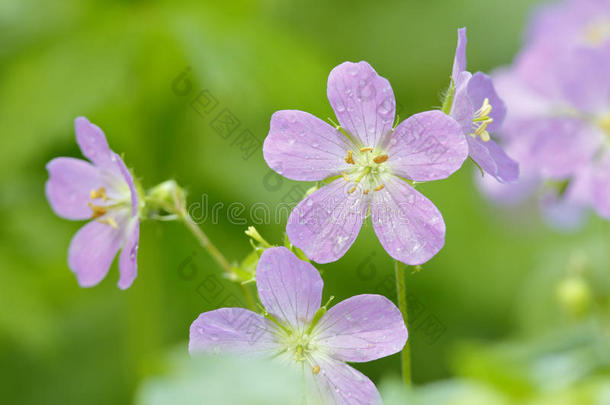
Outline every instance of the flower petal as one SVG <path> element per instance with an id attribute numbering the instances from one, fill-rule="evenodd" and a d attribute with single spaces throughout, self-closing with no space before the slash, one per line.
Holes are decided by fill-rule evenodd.
<path id="1" fill-rule="evenodd" d="M 606 219 L 610 219 L 610 155 L 607 151 L 602 157 L 599 163 L 594 168 L 593 172 L 590 176 L 590 193 L 593 207 L 598 215 Z"/>
<path id="2" fill-rule="evenodd" d="M 597 113 L 601 111 L 605 112 L 608 107 L 608 102 L 610 91 L 610 43 L 600 49 L 582 47 L 574 50 L 568 57 L 567 61 L 561 65 L 561 69 L 558 69 L 559 76 L 558 80 L 561 84 L 563 93 L 568 101 L 578 110 L 590 113 Z"/>
<path id="3" fill-rule="evenodd" d="M 455 85 L 455 91 L 454 98 L 450 113 L 450 116 L 456 120 L 462 129 L 464 134 L 470 134 L 473 129 L 473 120 L 476 109 L 474 107 L 468 95 L 468 84 L 473 75 L 469 72 L 465 71 L 458 74 L 458 79 Z"/>
<path id="4" fill-rule="evenodd" d="M 88 204 L 90 197 L 90 192 L 97 189 L 104 184 L 101 177 L 99 169 L 84 160 L 63 157 L 51 160 L 46 167 L 49 173 L 49 178 L 45 185 L 45 190 L 47 198 L 52 208 L 57 215 L 69 219 L 78 220 L 87 219 L 92 216 L 92 211 Z"/>
<path id="5" fill-rule="evenodd" d="M 279 347 L 274 334 L 275 326 L 266 318 L 251 311 L 241 308 L 222 308 L 200 314 L 198 318 L 191 324 L 189 336 L 189 352 L 193 354 L 199 352 L 220 352 L 230 354 L 269 354 L 278 349 Z"/>
<path id="6" fill-rule="evenodd" d="M 458 38 L 456 52 L 454 58 L 452 73 L 452 79 L 454 83 L 458 83 L 458 78 L 460 73 L 466 70 L 466 47 L 467 43 L 466 28 L 459 28 L 458 31 Z"/>
<path id="7" fill-rule="evenodd" d="M 598 149 L 603 135 L 595 128 L 579 119 L 565 118 L 534 119 L 521 127 L 522 132 L 520 137 L 513 142 L 519 143 L 518 148 L 524 154 L 518 157 L 519 162 L 537 169 L 546 177 L 557 178 L 561 179 L 569 176 L 584 166 L 588 164 Z"/>
<path id="8" fill-rule="evenodd" d="M 69 266 L 76 275 L 80 286 L 89 287 L 98 284 L 106 275 L 115 257 L 124 241 L 124 231 L 122 227 L 123 220 L 114 220 L 120 225 L 116 228 L 108 224 L 97 221 L 91 221 L 80 229 L 72 239 L 69 249 Z"/>
<path id="9" fill-rule="evenodd" d="M 122 178 L 127 185 L 128 186 L 130 195 L 132 212 L 132 216 L 137 216 L 138 210 L 138 196 L 132 174 L 128 169 L 125 164 L 121 157 L 117 154 L 113 152 L 112 155 L 111 160 L 117 165 Z"/>
<path id="10" fill-rule="evenodd" d="M 488 99 L 489 103 L 492 107 L 492 109 L 489 115 L 493 120 L 493 122 L 487 126 L 487 131 L 492 133 L 496 131 L 501 127 L 506 115 L 506 106 L 502 99 L 498 96 L 491 78 L 487 75 L 481 72 L 476 72 L 468 82 L 467 87 L 467 93 L 474 110 L 478 110 L 482 106 L 485 99 Z"/>
<path id="11" fill-rule="evenodd" d="M 446 178 L 461 167 L 468 154 L 468 146 L 461 129 L 456 121 L 452 118 L 440 111 L 428 111 L 411 116 L 399 125 L 388 139 L 387 153 L 389 157 L 387 164 L 394 173 L 415 181 L 428 181 Z"/>
<path id="12" fill-rule="evenodd" d="M 536 173 L 528 172 L 520 172 L 518 181 L 510 183 L 499 183 L 496 179 L 489 176 L 481 176 L 478 170 L 474 174 L 476 183 L 480 191 L 488 198 L 497 204 L 505 206 L 514 206 L 523 202 L 533 194 L 535 190 L 539 187 L 541 182 Z"/>
<path id="13" fill-rule="evenodd" d="M 310 263 L 298 259 L 294 253 L 284 247 L 266 249 L 261 256 L 256 271 L 257 288 L 261 302 L 267 311 L 279 320 L 287 323 L 295 328 L 301 328 L 312 320 L 316 312 L 320 308 L 322 295 L 323 283 L 318 271 Z"/>
<path id="14" fill-rule="evenodd" d="M 402 180 L 394 176 L 388 176 L 383 190 L 373 193 L 371 204 L 371 216 L 374 229 L 382 245 L 391 257 L 410 265 L 419 265 L 429 260 L 440 251 L 444 244 L 445 232 L 445 224 L 441 214 L 434 204 L 419 192 Z"/>
<path id="15" fill-rule="evenodd" d="M 362 187 L 359 183 L 354 192 L 348 193 L 355 183 L 348 183 L 342 178 L 334 181 L 311 194 L 298 204 L 289 216 L 286 231 L 291 242 L 305 253 L 308 258 L 319 263 L 327 263 L 337 260 L 344 255 L 356 239 L 366 215 L 369 199 L 363 195 Z"/>
<path id="16" fill-rule="evenodd" d="M 333 69 L 329 75 L 327 87 L 327 95 L 331 105 L 341 125 L 359 146 L 376 147 L 381 138 L 390 132 L 395 116 L 395 98 L 389 81 L 379 75 L 365 60 L 357 63 L 345 62 Z"/>
<path id="17" fill-rule="evenodd" d="M 120 276 L 118 284 L 119 288 L 125 289 L 130 287 L 137 275 L 137 253 L 139 241 L 139 222 L 138 217 L 128 221 L 127 230 L 127 238 L 122 248 L 119 258 L 119 268 Z"/>
<path id="18" fill-rule="evenodd" d="M 467 136 L 470 150 L 469 153 L 475 162 L 487 173 L 494 177 L 498 182 L 505 183 L 510 183 L 516 181 L 519 176 L 519 167 L 518 163 L 509 157 L 499 145 L 492 140 L 485 142 L 477 138 L 471 136 Z"/>
<path id="19" fill-rule="evenodd" d="M 93 124 L 84 117 L 77 117 L 74 122 L 77 142 L 84 156 L 97 166 L 106 169 L 111 169 L 111 171 L 116 172 L 116 167 L 112 158 L 113 154 L 112 150 L 110 149 L 103 131 L 97 126 Z"/>
<path id="20" fill-rule="evenodd" d="M 317 366 L 321 369 L 315 374 L 305 369 L 306 383 L 311 395 L 316 404 L 354 405 L 378 405 L 382 403 L 380 395 L 374 383 L 366 376 L 352 367 L 340 361 L 327 357 L 319 356 L 312 358 L 313 367 Z"/>
<path id="21" fill-rule="evenodd" d="M 268 165 L 276 172 L 288 178 L 295 180 L 318 181 L 337 175 L 348 168 L 348 164 L 344 161 L 348 150 L 354 148 L 350 140 L 342 133 L 323 121 L 308 113 L 296 110 L 285 110 L 274 113 L 271 119 L 270 130 L 263 147 L 264 158 Z"/>
<path id="22" fill-rule="evenodd" d="M 380 295 L 365 294 L 349 298 L 332 307 L 320 320 L 312 332 L 316 337 L 318 343 L 329 351 L 329 355 L 339 360 L 351 362 L 365 362 L 388 356 L 401 351 L 406 342 L 408 333 L 399 309 L 390 300 Z"/>

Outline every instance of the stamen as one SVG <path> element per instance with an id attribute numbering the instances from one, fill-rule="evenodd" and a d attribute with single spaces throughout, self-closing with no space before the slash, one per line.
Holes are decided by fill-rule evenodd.
<path id="1" fill-rule="evenodd" d="M 388 160 L 388 155 L 386 154 L 382 154 L 384 155 L 380 155 L 374 158 L 373 161 L 378 164 L 382 163 Z"/>
<path id="2" fill-rule="evenodd" d="M 364 195 L 367 195 L 368 194 L 370 190 L 369 189 L 365 189 L 363 192 Z"/>
<path id="3" fill-rule="evenodd" d="M 313 374 L 317 374 L 316 375 L 320 372 L 320 367 L 321 366 L 317 365 L 315 366 L 314 366 L 312 370 Z"/>
<path id="4" fill-rule="evenodd" d="M 92 219 L 96 219 L 106 214 L 107 210 L 107 208 L 102 206 L 93 205 L 92 203 L 88 203 L 88 206 L 91 208 L 92 212 Z"/>
<path id="5" fill-rule="evenodd" d="M 355 162 L 352 155 L 353 153 L 350 149 L 347 154 L 347 157 L 345 158 L 345 162 L 349 164 L 355 164 Z"/>
<path id="6" fill-rule="evenodd" d="M 376 191 L 380 191 L 386 186 L 383 184 L 379 185 L 378 187 L 374 188 L 374 190 L 372 191 L 378 192 Z"/>
<path id="7" fill-rule="evenodd" d="M 488 98 L 485 98 L 482 105 L 480 109 L 476 111 L 473 118 L 474 129 L 473 138 L 479 136 L 482 141 L 486 142 L 490 140 L 490 136 L 487 130 L 489 124 L 493 123 L 493 119 L 488 116 L 492 112 L 492 107 L 490 103 Z"/>
<path id="8" fill-rule="evenodd" d="M 118 225 L 114 219 L 115 218 L 110 217 L 106 217 L 106 218 L 96 220 L 98 221 L 98 222 L 107 224 L 111 226 L 112 228 L 117 229 L 118 229 Z"/>
<path id="9" fill-rule="evenodd" d="M 490 103 L 489 102 L 488 98 L 485 98 L 482 106 L 480 110 L 480 115 L 483 116 L 487 116 L 491 113 L 492 109 L 492 107 Z"/>
<path id="10" fill-rule="evenodd" d="M 343 178 L 346 182 L 350 182 L 350 180 L 346 173 L 345 172 L 341 172 L 341 174 Z"/>
<path id="11" fill-rule="evenodd" d="M 364 147 L 360 149 L 360 152 L 363 153 L 368 152 L 373 150 L 373 148 L 371 147 Z"/>
<path id="12" fill-rule="evenodd" d="M 98 190 L 92 189 L 90 192 L 90 198 L 93 200 L 100 198 L 105 202 L 108 200 L 105 187 L 101 187 L 97 189 Z"/>
<path id="13" fill-rule="evenodd" d="M 610 113 L 602 117 L 597 121 L 602 130 L 604 130 L 606 134 L 610 135 Z"/>
<path id="14" fill-rule="evenodd" d="M 347 192 L 350 194 L 351 194 L 356 191 L 357 187 L 358 186 L 354 186 Z"/>

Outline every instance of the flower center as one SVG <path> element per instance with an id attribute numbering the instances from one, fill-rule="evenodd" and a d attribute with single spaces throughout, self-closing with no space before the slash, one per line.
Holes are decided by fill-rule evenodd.
<path id="1" fill-rule="evenodd" d="M 604 131 L 606 135 L 610 138 L 610 112 L 600 117 L 597 121 L 598 126 Z"/>
<path id="2" fill-rule="evenodd" d="M 284 337 L 282 340 L 285 352 L 289 359 L 295 363 L 300 364 L 306 362 L 314 363 L 312 355 L 318 348 L 315 340 L 308 332 L 294 331 L 290 331 L 284 330 Z M 314 369 L 314 374 L 318 374 L 315 371 Z M 319 372 L 319 365 L 318 370 Z"/>
<path id="3" fill-rule="evenodd" d="M 592 46 L 597 46 L 601 45 L 606 41 L 610 39 L 610 19 L 602 19 L 604 20 L 597 21 L 587 26 L 584 33 L 584 39 L 586 43 Z"/>
<path id="4" fill-rule="evenodd" d="M 488 125 L 492 123 L 493 119 L 489 115 L 492 110 L 492 106 L 489 102 L 488 98 L 485 98 L 482 105 L 479 110 L 476 111 L 473 118 L 473 133 L 470 134 L 475 138 L 478 136 L 484 142 L 490 141 L 490 136 L 487 130 Z"/>
<path id="5" fill-rule="evenodd" d="M 100 187 L 97 189 L 92 189 L 89 195 L 90 201 L 86 203 L 90 208 L 92 212 L 91 219 L 97 220 L 98 222 L 108 224 L 117 230 L 118 226 L 116 220 L 112 216 L 108 215 L 109 210 L 124 206 L 130 202 L 127 200 L 121 201 L 108 197 L 105 187 Z M 107 204 L 109 202 L 112 204 Z"/>
<path id="6" fill-rule="evenodd" d="M 376 150 L 372 147 L 364 147 L 356 152 L 349 150 L 345 159 L 346 163 L 354 166 L 347 173 L 343 171 L 342 175 L 346 182 L 355 184 L 347 191 L 351 194 L 356 191 L 359 184 L 362 184 L 362 191 L 364 195 L 368 194 L 371 190 L 376 191 L 380 191 L 385 187 L 381 180 L 381 174 L 388 170 L 385 164 L 389 157 L 384 151 Z"/>

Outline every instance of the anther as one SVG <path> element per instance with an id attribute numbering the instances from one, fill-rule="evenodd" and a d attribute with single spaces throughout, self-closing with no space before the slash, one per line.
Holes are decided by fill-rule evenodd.
<path id="1" fill-rule="evenodd" d="M 388 155 L 386 154 L 382 154 L 384 155 L 380 155 L 374 158 L 373 161 L 378 164 L 382 163 L 388 160 Z"/>
<path id="2" fill-rule="evenodd" d="M 364 147 L 360 149 L 360 152 L 363 153 L 368 152 L 373 150 L 373 148 L 371 147 Z"/>
<path id="3" fill-rule="evenodd" d="M 106 214 L 107 210 L 106 207 L 93 205 L 92 203 L 88 203 L 88 206 L 91 208 L 92 212 L 92 219 L 96 219 Z"/>
<path id="4" fill-rule="evenodd" d="M 98 190 L 92 189 L 90 192 L 90 198 L 93 200 L 100 198 L 105 202 L 107 201 L 106 189 L 103 187 L 101 187 L 97 189 Z"/>
<path id="5" fill-rule="evenodd" d="M 317 374 L 316 375 L 320 372 L 320 367 L 321 366 L 317 365 L 315 366 L 314 366 L 312 370 L 313 374 Z"/>
<path id="6" fill-rule="evenodd" d="M 112 228 L 117 229 L 118 229 L 118 225 L 114 219 L 115 218 L 109 217 L 108 217 L 106 218 L 98 219 L 97 221 L 101 223 L 104 223 L 110 225 Z"/>
<path id="7" fill-rule="evenodd" d="M 351 150 L 350 149 L 347 153 L 347 157 L 345 158 L 345 162 L 349 164 L 355 164 L 355 162 L 352 155 L 353 154 Z"/>
<path id="8" fill-rule="evenodd" d="M 379 185 L 378 187 L 374 188 L 374 190 L 372 191 L 378 192 L 376 191 L 380 191 L 385 187 L 384 184 Z"/>
<path id="9" fill-rule="evenodd" d="M 367 195 L 368 194 L 370 190 L 369 189 L 365 189 L 363 192 L 364 195 Z"/>
<path id="10" fill-rule="evenodd" d="M 356 191 L 357 187 L 358 186 L 354 186 L 347 192 L 350 194 L 351 194 Z"/>

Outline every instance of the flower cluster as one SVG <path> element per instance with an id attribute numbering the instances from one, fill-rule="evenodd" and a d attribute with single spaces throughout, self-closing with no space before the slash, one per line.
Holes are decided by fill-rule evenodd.
<path id="1" fill-rule="evenodd" d="M 539 189 L 544 213 L 555 224 L 562 226 L 576 226 L 582 222 L 584 210 L 590 207 L 603 218 L 610 218 L 610 154 L 608 150 L 610 135 L 610 2 L 603 0 L 568 0 L 561 3 L 543 7 L 535 15 L 527 32 L 526 43 L 512 65 L 497 72 L 494 78 L 499 93 L 506 103 L 508 111 L 501 135 L 504 147 L 521 163 L 522 175 L 518 183 L 506 187 L 483 181 L 483 188 L 494 198 L 500 201 L 518 202 Z"/>
<path id="2" fill-rule="evenodd" d="M 466 70 L 466 29 L 460 29 L 451 82 L 442 111 L 429 111 L 416 114 L 394 126 L 396 104 L 392 86 L 366 62 L 346 62 L 334 68 L 328 77 L 327 96 L 340 125 L 333 126 L 305 112 L 294 110 L 278 111 L 272 116 L 270 130 L 263 147 L 264 158 L 273 170 L 290 179 L 304 181 L 324 181 L 323 185 L 297 205 L 289 217 L 286 231 L 290 241 L 314 261 L 324 263 L 335 261 L 342 257 L 354 242 L 365 219 L 369 216 L 380 242 L 391 257 L 410 265 L 419 265 L 431 259 L 444 245 L 445 223 L 436 206 L 414 188 L 416 183 L 444 179 L 460 168 L 468 155 L 486 172 L 500 182 L 512 182 L 518 178 L 518 166 L 490 137 L 489 132 L 499 129 L 505 114 L 505 106 L 496 93 L 490 77 L 480 72 L 472 74 Z"/>
<path id="3" fill-rule="evenodd" d="M 62 218 L 90 221 L 71 240 L 68 263 L 82 287 L 97 285 L 105 276 L 119 250 L 120 289 L 129 288 L 136 276 L 140 219 L 181 220 L 233 281 L 239 282 L 247 301 L 255 308 L 247 284 L 254 280 L 264 311 L 262 315 L 242 308 L 222 308 L 201 314 L 190 327 L 190 352 L 216 352 L 263 355 L 302 369 L 309 403 L 350 404 L 376 404 L 382 402 L 374 383 L 346 362 L 367 362 L 400 352 L 407 342 L 406 313 L 403 267 L 397 264 L 397 283 L 401 310 L 384 296 L 367 294 L 354 296 L 328 309 L 322 305 L 322 277 L 308 259 L 324 264 L 341 258 L 353 243 L 368 216 L 383 247 L 393 259 L 416 266 L 428 261 L 443 248 L 446 230 L 444 220 L 436 206 L 415 188 L 417 183 L 445 179 L 458 170 L 469 155 L 479 167 L 500 183 L 514 182 L 518 175 L 518 166 L 489 135 L 499 128 L 507 111 L 487 74 L 466 72 L 466 33 L 460 29 L 451 82 L 442 109 L 417 113 L 400 123 L 396 121 L 396 103 L 391 85 L 366 62 L 345 62 L 331 70 L 326 93 L 339 123 L 331 125 L 307 113 L 294 110 L 277 111 L 271 118 L 270 129 L 262 150 L 267 164 L 279 174 L 294 180 L 319 182 L 291 212 L 286 228 L 287 247 L 273 247 L 252 227 L 245 233 L 260 244 L 240 265 L 231 264 L 193 221 L 186 209 L 186 193 L 171 179 L 143 193 L 122 160 L 109 146 L 102 131 L 83 117 L 75 120 L 76 139 L 87 161 L 63 157 L 49 161 L 46 194 L 52 208 Z M 609 128 L 608 117 L 598 121 Z M 409 360 L 404 350 L 403 369 Z"/>

